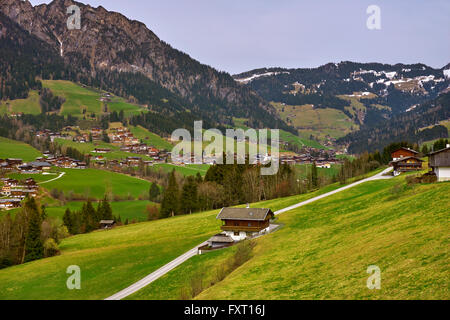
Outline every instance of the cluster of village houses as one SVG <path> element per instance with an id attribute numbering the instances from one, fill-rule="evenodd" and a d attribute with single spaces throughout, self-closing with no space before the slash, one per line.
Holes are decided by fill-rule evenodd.
<path id="1" fill-rule="evenodd" d="M 331 168 L 331 165 L 341 163 L 341 160 L 336 158 L 336 152 L 333 150 L 318 149 L 310 147 L 304 147 L 301 154 L 297 155 L 280 155 L 280 162 L 283 164 L 311 164 L 315 162 L 317 167 L 326 168 Z"/>
<path id="2" fill-rule="evenodd" d="M 6 210 L 20 207 L 23 199 L 27 197 L 36 197 L 38 193 L 39 187 L 33 178 L 29 178 L 23 181 L 19 181 L 15 179 L 7 178 L 3 178 L 2 181 L 3 185 L 0 192 L 2 197 L 8 197 L 6 198 L 0 198 L 0 209 L 6 209 Z"/>

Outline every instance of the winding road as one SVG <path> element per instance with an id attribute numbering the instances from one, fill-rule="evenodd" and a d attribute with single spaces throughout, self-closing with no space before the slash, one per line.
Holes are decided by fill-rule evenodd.
<path id="1" fill-rule="evenodd" d="M 120 300 L 138 291 L 151 283 L 194 256 L 198 254 L 198 248 L 208 243 L 206 241 L 199 245 L 173 260 L 167 264 L 137 282 L 117 293 L 105 299 L 106 300 Z M 273 213 L 276 215 L 292 210 L 337 193 L 346 190 L 355 186 L 369 181 L 392 178 L 392 176 L 385 176 L 389 172 L 393 169 L 390 167 L 375 175 L 355 182 L 348 185 L 299 203 L 279 210 Z"/>
<path id="2" fill-rule="evenodd" d="M 38 183 L 39 185 L 54 181 L 59 179 L 65 175 L 65 172 L 61 172 L 59 176 L 53 179 L 48 180 L 43 182 Z"/>

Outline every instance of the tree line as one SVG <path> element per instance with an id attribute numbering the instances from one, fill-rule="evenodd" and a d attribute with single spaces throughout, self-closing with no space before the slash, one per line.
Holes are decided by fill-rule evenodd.
<path id="1" fill-rule="evenodd" d="M 120 220 L 114 217 L 112 209 L 106 197 L 106 196 L 102 201 L 98 203 L 97 208 L 94 208 L 92 202 L 88 200 L 82 207 L 80 211 L 72 211 L 68 208 L 67 208 L 63 217 L 63 223 L 67 228 L 70 234 L 75 235 L 77 234 L 88 233 L 94 230 L 99 229 L 101 220 Z"/>
<path id="2" fill-rule="evenodd" d="M 23 263 L 55 255 L 59 253 L 58 245 L 63 238 L 67 237 L 68 233 L 67 228 L 54 219 L 47 216 L 44 206 L 39 206 L 38 202 L 33 198 L 26 198 L 21 209 L 20 208 L 13 218 L 9 212 L 0 219 L 0 269 L 6 267 Z"/>

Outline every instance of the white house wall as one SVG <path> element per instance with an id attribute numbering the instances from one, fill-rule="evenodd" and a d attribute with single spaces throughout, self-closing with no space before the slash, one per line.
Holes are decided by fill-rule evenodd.
<path id="1" fill-rule="evenodd" d="M 436 175 L 437 175 L 438 181 L 450 181 L 450 167 L 437 167 L 435 171 Z"/>

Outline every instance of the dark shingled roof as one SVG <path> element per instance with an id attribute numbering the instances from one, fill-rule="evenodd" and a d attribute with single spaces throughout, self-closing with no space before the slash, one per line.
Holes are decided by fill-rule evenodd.
<path id="1" fill-rule="evenodd" d="M 412 149 L 405 147 L 400 147 L 400 148 L 394 151 L 395 152 L 403 149 L 404 150 L 410 151 L 411 152 L 415 154 L 416 154 L 420 153 Z"/>
<path id="2" fill-rule="evenodd" d="M 432 152 L 431 152 L 428 154 L 426 155 L 429 156 L 440 153 L 445 151 L 449 151 L 450 149 L 450 147 L 446 147 L 446 148 Z"/>
<path id="3" fill-rule="evenodd" d="M 273 215 L 273 212 L 269 209 L 265 208 L 223 208 L 217 216 L 216 219 L 227 220 L 245 220 L 264 221 L 269 213 L 270 214 Z"/>
<path id="4" fill-rule="evenodd" d="M 420 158 L 412 156 L 408 156 L 410 157 L 406 157 L 400 158 L 396 160 L 391 161 L 390 163 L 397 163 L 402 162 L 406 160 L 413 159 L 417 160 L 421 162 L 422 162 L 424 161 L 420 159 Z"/>

